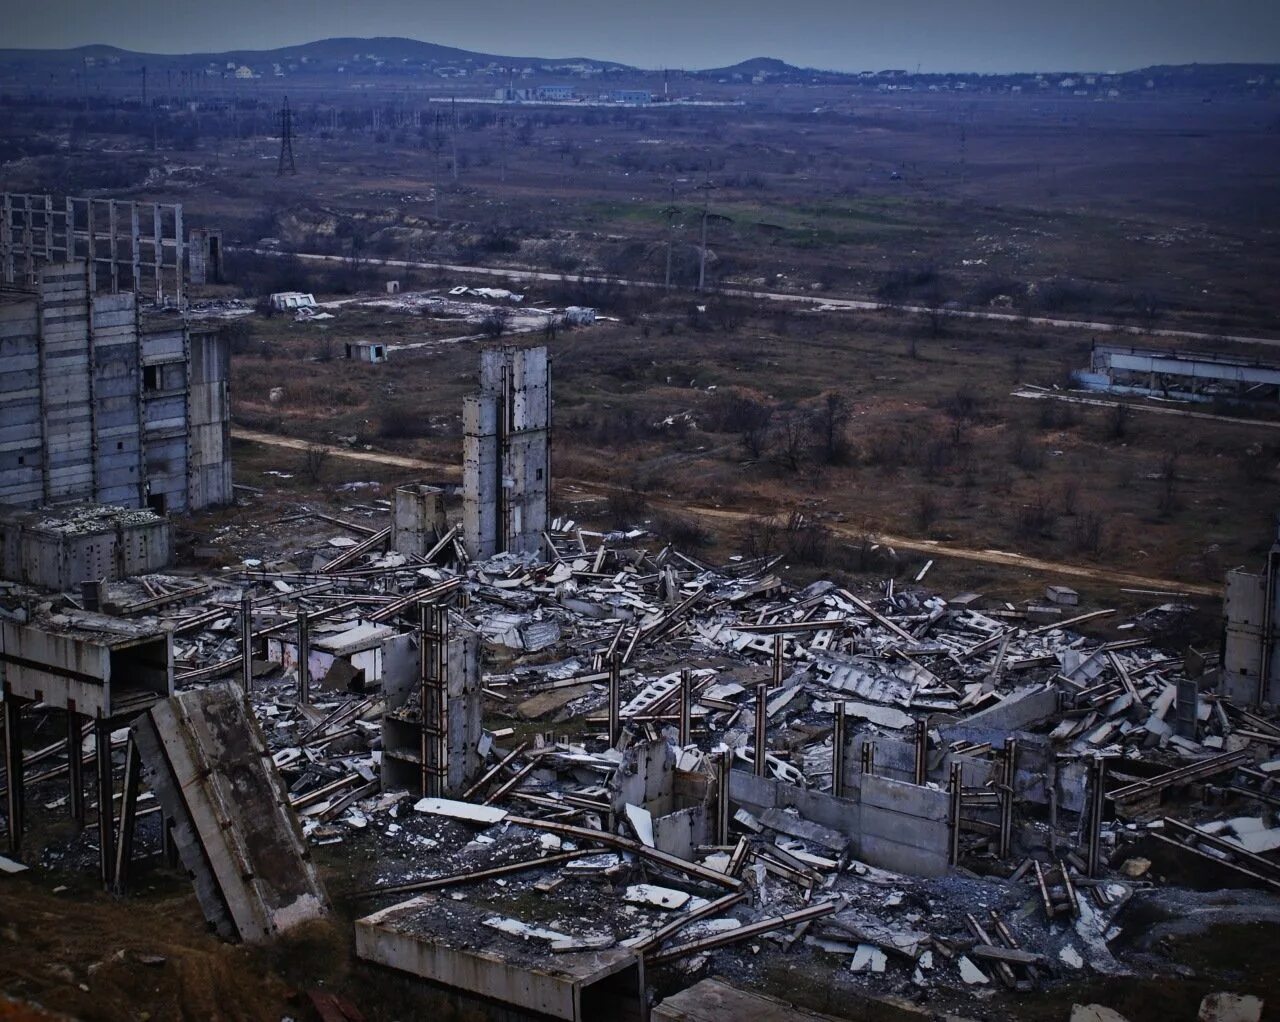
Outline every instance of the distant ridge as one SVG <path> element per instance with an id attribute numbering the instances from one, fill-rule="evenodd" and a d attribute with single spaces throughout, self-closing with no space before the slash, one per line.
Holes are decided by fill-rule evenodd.
<path id="1" fill-rule="evenodd" d="M 184 70 L 231 64 L 246 65 L 258 71 L 270 64 L 304 64 L 306 70 L 324 71 L 342 68 L 386 74 L 399 68 L 491 67 L 549 70 L 570 65 L 585 65 L 624 72 L 659 73 L 657 68 L 641 68 L 615 61 L 579 56 L 550 57 L 491 54 L 402 37 L 339 37 L 272 49 L 244 49 L 176 54 L 138 52 L 100 44 L 63 49 L 0 48 L 0 66 L 11 72 L 43 72 L 80 70 L 88 59 L 123 72 Z M 879 71 L 861 72 L 803 68 L 772 57 L 757 56 L 726 67 L 688 70 L 683 72 L 704 79 L 764 76 L 768 79 L 838 81 L 880 75 L 927 81 L 954 78 L 1025 78 L 1037 74 L 1037 70 L 994 74 L 961 71 L 916 73 Z M 1263 75 L 1273 79 L 1280 71 L 1280 64 L 1196 64 L 1162 65 L 1109 73 L 1113 77 L 1145 76 L 1168 80 L 1195 80 L 1197 84 L 1209 85 L 1236 80 L 1243 75 Z M 1077 69 L 1041 69 L 1046 76 L 1103 73 Z"/>

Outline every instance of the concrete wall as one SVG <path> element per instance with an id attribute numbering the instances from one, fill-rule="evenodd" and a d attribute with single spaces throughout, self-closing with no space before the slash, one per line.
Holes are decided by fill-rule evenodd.
<path id="1" fill-rule="evenodd" d="M 444 490 L 423 484 L 414 484 L 396 488 L 392 523 L 391 544 L 393 549 L 408 556 L 425 556 L 447 530 L 444 501 Z"/>
<path id="2" fill-rule="evenodd" d="M 275 769 L 255 717 L 245 712 L 243 691 L 231 682 L 183 693 L 156 705 L 134 722 L 132 729 L 143 764 L 144 777 L 173 826 L 173 836 L 183 863 L 192 875 L 199 900 L 207 918 L 222 935 L 252 942 L 266 940 L 327 913 L 327 899 L 289 803 L 288 791 Z"/>
<path id="3" fill-rule="evenodd" d="M 0 621 L 0 675 L 5 691 L 64 709 L 73 703 L 78 713 L 108 720 L 122 713 L 137 712 L 154 699 L 169 696 L 173 691 L 172 635 L 137 622 L 82 612 L 72 618 L 24 623 Z"/>
<path id="4" fill-rule="evenodd" d="M 850 839 L 850 849 L 855 856 L 868 864 L 909 874 L 936 877 L 947 873 L 950 843 L 949 804 L 948 793 L 887 778 L 864 776 L 858 789 L 841 798 L 767 778 L 758 778 L 746 771 L 734 770 L 730 776 L 730 800 L 758 814 L 770 809 L 795 808 L 803 819 L 843 834 Z"/>
<path id="5" fill-rule="evenodd" d="M 55 515 L 43 520 L 38 512 L 0 515 L 0 578 L 63 592 L 74 589 L 83 581 L 103 579 L 111 580 L 163 570 L 172 560 L 172 530 L 168 520 L 151 516 L 145 512 L 132 512 L 139 520 L 129 520 L 127 513 L 102 515 L 100 523 L 84 529 L 64 529 Z M 97 506 L 85 505 L 86 514 L 91 514 Z"/>
<path id="6" fill-rule="evenodd" d="M 92 500 L 132 507 L 143 506 L 150 496 L 163 512 L 195 509 L 231 501 L 227 344 L 211 333 L 193 334 L 182 320 L 171 320 L 159 329 L 145 331 L 133 293 L 91 295 L 84 261 L 45 266 L 35 295 L 0 304 L 0 504 L 27 507 L 63 501 Z"/>
<path id="7" fill-rule="evenodd" d="M 504 348 L 481 352 L 480 393 L 463 401 L 464 447 L 463 488 L 464 501 L 464 541 L 469 553 L 482 560 L 500 552 L 537 553 L 549 519 L 551 394 L 547 348 Z"/>
<path id="8" fill-rule="evenodd" d="M 664 741 L 636 743 L 625 750 L 623 759 L 612 780 L 611 805 L 615 812 L 622 812 L 625 805 L 630 804 L 646 809 L 655 817 L 668 814 L 675 808 L 674 796 L 676 752 Z"/>
<path id="9" fill-rule="evenodd" d="M 1224 612 L 1226 619 L 1226 636 L 1223 663 L 1223 691 L 1235 701 L 1248 705 L 1256 704 L 1264 660 L 1264 650 L 1267 638 L 1266 575 L 1234 570 L 1227 573 Z"/>

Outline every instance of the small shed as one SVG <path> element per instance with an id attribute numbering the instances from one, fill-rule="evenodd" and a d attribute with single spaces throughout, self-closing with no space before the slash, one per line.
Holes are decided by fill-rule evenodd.
<path id="1" fill-rule="evenodd" d="M 387 349 L 385 344 L 378 342 L 357 341 L 345 343 L 346 359 L 373 364 L 387 362 Z"/>

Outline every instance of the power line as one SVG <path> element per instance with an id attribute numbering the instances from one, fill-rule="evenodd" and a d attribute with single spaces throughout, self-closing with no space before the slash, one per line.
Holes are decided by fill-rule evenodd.
<path id="1" fill-rule="evenodd" d="M 281 124 L 281 145 L 278 166 L 278 177 L 286 174 L 297 175 L 293 149 L 293 133 L 292 114 L 288 102 L 286 95 L 280 114 Z"/>

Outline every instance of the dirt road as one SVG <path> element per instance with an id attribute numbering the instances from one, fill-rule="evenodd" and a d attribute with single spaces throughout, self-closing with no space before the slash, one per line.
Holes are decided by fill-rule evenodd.
<path id="1" fill-rule="evenodd" d="M 1250 344 L 1280 347 L 1280 338 L 1218 334 L 1172 329 L 1148 329 L 1115 322 L 1076 320 L 983 310 L 945 309 L 940 314 L 947 317 L 1052 327 L 1102 333 L 1221 343 Z M 580 282 L 606 284 L 636 289 L 662 290 L 664 285 L 654 282 L 537 271 L 391 259 L 363 259 L 366 265 L 439 271 L 495 277 L 515 281 Z M 936 315 L 940 311 L 924 306 L 721 287 L 716 294 L 734 297 L 805 305 L 833 310 L 872 311 L 888 310 L 915 315 Z M 344 256 L 310 253 L 297 253 L 247 247 L 230 247 L 230 251 L 243 251 L 265 256 L 291 257 L 310 262 L 347 262 Z"/>
<path id="2" fill-rule="evenodd" d="M 940 558 L 952 558 L 1131 588 L 1173 592 L 1209 597 L 1221 597 L 1221 586 L 1188 583 L 1102 568 L 1050 561 L 1001 550 L 975 549 L 887 534 L 875 534 L 875 541 L 897 549 L 909 550 Z M 401 468 L 423 470 L 446 476 L 460 475 L 459 465 L 434 462 L 382 452 L 319 444 L 333 457 Z M 651 501 L 670 510 L 690 514 L 705 520 L 739 526 L 755 516 L 743 511 L 695 506 L 677 502 Z M 313 444 L 304 440 L 232 426 L 232 439 L 305 452 Z M 607 495 L 613 488 L 593 481 L 562 480 L 575 486 L 575 496 Z M 837 524 L 831 530 L 844 539 L 862 541 L 868 534 L 854 527 Z"/>

